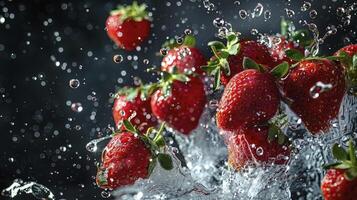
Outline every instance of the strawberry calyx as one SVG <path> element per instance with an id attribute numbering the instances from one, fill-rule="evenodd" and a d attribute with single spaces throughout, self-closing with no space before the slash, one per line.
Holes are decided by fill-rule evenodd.
<path id="1" fill-rule="evenodd" d="M 145 101 L 149 95 L 148 95 L 150 91 L 149 92 L 150 87 L 151 86 L 147 84 L 145 85 L 141 84 L 140 86 L 136 87 L 127 87 L 127 86 L 120 89 L 117 92 L 114 96 L 114 98 L 118 98 L 120 96 L 125 96 L 126 100 L 131 101 L 137 98 L 138 95 L 140 95 L 141 100 Z"/>
<path id="2" fill-rule="evenodd" d="M 161 125 L 158 131 L 154 127 L 149 128 L 145 134 L 141 134 L 129 120 L 123 120 L 123 124 L 126 130 L 127 131 L 135 135 L 135 137 L 139 137 L 151 151 L 151 158 L 148 171 L 149 171 L 149 175 L 151 174 L 155 167 L 157 163 L 158 162 L 162 168 L 166 170 L 170 170 L 173 168 L 173 164 L 171 156 L 166 152 L 166 145 L 165 140 L 162 134 L 165 128 L 165 124 L 163 122 Z"/>
<path id="3" fill-rule="evenodd" d="M 293 41 L 297 43 L 301 46 L 303 47 L 307 47 L 311 45 L 313 42 L 313 41 L 309 35 L 309 31 L 307 29 L 303 29 L 295 30 L 295 27 L 292 21 L 286 20 L 283 17 L 280 24 L 281 28 L 281 35 L 285 37 L 288 41 L 289 40 Z"/>
<path id="4" fill-rule="evenodd" d="M 271 141 L 277 140 L 278 144 L 282 145 L 287 143 L 288 141 L 288 139 L 286 135 L 282 131 L 287 124 L 288 122 L 287 114 L 281 113 L 277 115 L 270 120 L 269 121 L 268 138 L 268 142 L 273 142 Z"/>
<path id="5" fill-rule="evenodd" d="M 162 48 L 165 48 L 169 50 L 169 49 L 173 49 L 181 46 L 194 47 L 195 47 L 196 43 L 196 39 L 193 35 L 189 34 L 191 35 L 184 35 L 186 36 L 182 39 L 183 38 L 172 38 L 164 43 L 162 46 Z M 183 41 L 180 41 L 181 40 Z"/>
<path id="6" fill-rule="evenodd" d="M 338 52 L 338 56 L 339 60 L 346 69 L 346 77 L 348 85 L 349 88 L 352 89 L 354 94 L 357 95 L 356 90 L 355 92 L 357 85 L 357 53 L 351 56 L 347 53 L 343 51 Z"/>
<path id="7" fill-rule="evenodd" d="M 334 144 L 332 148 L 332 153 L 334 157 L 337 161 L 336 163 L 328 164 L 323 167 L 326 169 L 341 169 L 345 170 L 345 171 L 344 175 L 347 180 L 352 180 L 356 178 L 357 176 L 357 159 L 355 149 L 355 147 L 352 139 L 350 139 L 348 143 L 348 147 L 349 148 L 345 149 L 338 144 Z"/>
<path id="8" fill-rule="evenodd" d="M 117 18 L 121 21 L 119 22 L 123 22 L 126 20 L 142 21 L 143 19 L 150 20 L 152 20 L 151 19 L 146 10 L 147 7 L 146 4 L 143 4 L 139 5 L 136 1 L 132 1 L 134 2 L 130 5 L 124 6 L 118 6 L 118 8 L 110 12 L 111 15 L 114 16 L 118 15 L 121 17 Z"/>
<path id="9" fill-rule="evenodd" d="M 208 62 L 206 66 L 201 66 L 202 70 L 206 72 L 209 75 L 211 75 L 215 77 L 214 82 L 213 89 L 216 90 L 219 88 L 220 84 L 220 78 L 221 72 L 222 72 L 228 76 L 230 75 L 230 68 L 228 60 L 228 57 L 232 55 L 236 55 L 239 53 L 240 47 L 239 39 L 236 33 L 235 32 L 231 32 L 226 35 L 226 39 L 227 41 L 226 45 L 220 41 L 212 41 L 208 43 L 214 55 L 215 59 L 212 60 Z"/>
<path id="10" fill-rule="evenodd" d="M 196 75 L 194 73 L 190 71 L 183 73 L 179 72 L 177 68 L 178 67 L 173 67 L 170 71 L 170 72 L 163 71 L 159 71 L 153 68 L 147 70 L 150 71 L 156 71 L 161 75 L 161 79 L 158 82 L 147 85 L 147 91 L 146 95 L 151 95 L 151 94 L 161 88 L 164 98 L 166 98 L 171 95 L 171 93 L 172 85 L 174 81 L 178 81 L 186 83 L 186 82 L 190 81 L 190 77 L 188 76 L 192 76 Z"/>
<path id="11" fill-rule="evenodd" d="M 284 61 L 276 66 L 271 70 L 268 72 L 271 74 L 276 78 L 282 78 L 286 76 L 288 74 L 289 70 L 289 66 L 288 62 Z M 248 57 L 244 57 L 243 60 L 243 67 L 245 70 L 248 69 L 255 69 L 263 73 L 267 72 L 267 70 L 266 66 L 256 63 L 254 60 Z"/>

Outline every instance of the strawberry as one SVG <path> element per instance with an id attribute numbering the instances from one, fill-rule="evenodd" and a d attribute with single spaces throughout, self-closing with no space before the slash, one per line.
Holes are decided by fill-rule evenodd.
<path id="1" fill-rule="evenodd" d="M 113 116 L 116 127 L 123 128 L 121 121 L 131 119 L 134 124 L 141 132 L 145 132 L 149 127 L 153 127 L 157 125 L 157 120 L 153 114 L 151 109 L 150 102 L 151 101 L 150 97 L 146 98 L 141 94 L 145 93 L 145 85 L 137 88 L 123 88 L 117 93 L 112 111 Z"/>
<path id="2" fill-rule="evenodd" d="M 183 73 L 188 71 L 192 71 L 199 74 L 203 74 L 203 72 L 200 67 L 206 64 L 206 60 L 204 56 L 199 49 L 194 47 L 195 43 L 195 39 L 193 36 L 187 35 L 182 45 L 176 45 L 172 47 L 164 57 L 162 61 L 161 66 L 162 71 L 171 72 L 174 67 L 176 67 L 179 72 Z"/>
<path id="3" fill-rule="evenodd" d="M 147 13 L 145 4 L 138 5 L 136 1 L 133 1 L 133 4 L 128 6 L 119 6 L 118 9 L 112 11 L 106 21 L 106 28 L 108 36 L 121 48 L 130 51 L 134 50 L 134 49 L 149 37 L 151 23 L 150 20 L 151 20 Z"/>
<path id="4" fill-rule="evenodd" d="M 172 160 L 169 154 L 164 153 L 165 145 L 162 135 L 163 127 L 163 124 L 158 132 L 157 130 L 155 136 L 152 140 L 150 136 L 154 131 L 153 129 L 149 129 L 148 133 L 145 135 L 138 131 L 134 127 L 128 120 L 124 120 L 124 123 L 126 130 L 120 133 L 116 133 L 103 151 L 102 158 L 102 163 L 98 170 L 96 180 L 98 185 L 103 188 L 113 189 L 132 184 L 140 178 L 144 179 L 149 177 L 158 160 L 161 166 L 161 167 L 167 170 L 172 169 Z"/>
<path id="5" fill-rule="evenodd" d="M 266 122 L 274 116 L 277 112 L 280 101 L 279 91 L 272 75 L 268 73 L 263 73 L 255 69 L 248 69 L 237 74 L 230 80 L 225 89 L 219 104 L 216 116 L 217 120 L 217 124 L 220 129 L 230 131 L 234 131 L 246 127 L 258 125 Z M 246 58 L 246 64 L 248 59 Z"/>
<path id="6" fill-rule="evenodd" d="M 337 117 L 342 99 L 345 93 L 345 84 L 344 71 L 339 65 L 332 61 L 325 58 L 313 58 L 303 59 L 303 55 L 297 51 L 291 50 L 286 51 L 289 57 L 299 62 L 292 67 L 288 76 L 282 83 L 285 98 L 290 101 L 290 107 L 302 120 L 309 131 L 314 134 L 327 130 L 330 126 L 330 121 Z"/>
<path id="7" fill-rule="evenodd" d="M 357 185 L 357 159 L 355 153 L 355 149 L 352 140 L 349 141 L 349 148 L 347 151 L 336 143 L 333 147 L 333 155 L 339 162 L 325 166 L 328 170 L 322 181 L 321 188 L 323 196 L 325 200 L 352 200 L 356 199 L 357 193 L 357 189 L 356 191 Z"/>
<path id="8" fill-rule="evenodd" d="M 227 45 L 225 45 L 221 42 L 217 41 L 212 41 L 208 43 L 212 50 L 214 54 L 214 56 L 208 64 L 202 68 L 209 74 L 215 76 L 214 90 L 218 88 L 220 84 L 226 85 L 233 76 L 239 72 L 243 71 L 243 58 L 247 57 L 254 60 L 259 64 L 264 65 L 264 68 L 269 69 L 274 65 L 274 61 L 268 51 L 267 47 L 254 41 L 243 41 L 239 42 L 238 38 L 235 33 L 229 33 L 226 38 L 227 40 Z"/>
<path id="9" fill-rule="evenodd" d="M 351 92 L 355 95 L 357 95 L 357 48 L 357 44 L 354 44 L 343 47 L 334 54 L 341 57 L 340 60 L 343 67 L 345 68 L 346 72 L 346 78 L 348 87 L 350 91 Z"/>
<path id="10" fill-rule="evenodd" d="M 281 165 L 287 163 L 290 155 L 290 150 L 286 138 L 282 134 L 282 139 L 279 138 L 279 141 L 273 139 L 269 139 L 270 130 L 268 126 L 262 126 L 260 127 L 251 127 L 237 130 L 232 134 L 225 134 L 225 141 L 227 145 L 228 151 L 228 162 L 234 169 L 239 170 L 243 167 L 252 164 L 272 164 Z"/>
<path id="11" fill-rule="evenodd" d="M 206 101 L 204 86 L 200 78 L 193 76 L 188 76 L 174 72 L 172 73 L 162 72 L 163 78 L 160 82 L 155 85 L 156 89 L 152 96 L 151 103 L 152 110 L 155 116 L 160 120 L 166 122 L 169 126 L 186 135 L 188 135 L 191 131 L 197 127 L 202 113 L 204 109 Z"/>

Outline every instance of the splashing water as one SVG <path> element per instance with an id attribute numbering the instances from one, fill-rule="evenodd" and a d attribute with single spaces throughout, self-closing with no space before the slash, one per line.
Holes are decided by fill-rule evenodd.
<path id="1" fill-rule="evenodd" d="M 54 200 L 55 198 L 52 192 L 46 187 L 42 185 L 35 182 L 25 182 L 20 179 L 16 179 L 8 188 L 4 189 L 1 193 L 2 196 L 7 196 L 5 197 L 13 198 L 24 193 L 28 194 L 32 194 L 36 199 L 47 200 Z"/>
<path id="2" fill-rule="evenodd" d="M 326 84 L 319 81 L 320 82 L 317 82 L 314 86 L 310 88 L 310 96 L 315 99 L 319 97 L 321 93 L 331 90 L 333 86 L 331 85 L 333 84 Z"/>
<path id="3" fill-rule="evenodd" d="M 108 135 L 110 136 L 106 136 L 101 138 L 95 139 L 86 144 L 86 149 L 90 152 L 96 152 L 98 149 L 98 144 L 113 137 L 112 135 Z"/>

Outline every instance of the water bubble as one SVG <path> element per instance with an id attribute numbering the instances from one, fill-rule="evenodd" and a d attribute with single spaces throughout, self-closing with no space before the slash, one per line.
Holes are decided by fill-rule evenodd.
<path id="1" fill-rule="evenodd" d="M 147 65 L 149 64 L 149 60 L 148 59 L 144 59 L 143 62 L 146 66 Z"/>
<path id="2" fill-rule="evenodd" d="M 338 7 L 336 11 L 336 14 L 339 16 L 343 16 L 346 11 L 345 10 L 343 7 Z"/>
<path id="3" fill-rule="evenodd" d="M 234 4 L 238 6 L 239 5 L 241 4 L 240 1 L 234 1 Z"/>
<path id="4" fill-rule="evenodd" d="M 116 63 L 121 63 L 123 60 L 123 56 L 121 55 L 117 55 L 119 54 L 113 56 L 113 61 Z"/>
<path id="5" fill-rule="evenodd" d="M 109 191 L 105 190 L 101 192 L 101 196 L 104 198 L 109 198 L 111 195 Z"/>
<path id="6" fill-rule="evenodd" d="M 263 6 L 261 3 L 258 3 L 254 9 L 254 12 L 252 14 L 253 19 L 254 17 L 258 17 L 261 16 L 261 15 L 263 12 L 264 7 Z"/>
<path id="7" fill-rule="evenodd" d="M 311 19 L 315 19 L 317 16 L 317 11 L 315 10 L 311 10 L 309 14 L 309 15 Z"/>
<path id="8" fill-rule="evenodd" d="M 271 12 L 268 10 L 267 9 L 264 13 L 264 17 L 266 20 L 271 18 Z"/>
<path id="9" fill-rule="evenodd" d="M 257 35 L 259 33 L 257 29 L 252 29 L 251 32 L 252 35 Z"/>
<path id="10" fill-rule="evenodd" d="M 311 4 L 312 3 L 308 2 L 305 1 L 302 6 L 301 8 L 301 12 L 302 10 L 303 12 L 309 10 L 311 8 Z"/>
<path id="11" fill-rule="evenodd" d="M 164 56 L 167 55 L 168 51 L 168 49 L 167 48 L 164 48 L 160 49 L 160 54 Z"/>
<path id="12" fill-rule="evenodd" d="M 293 10 L 285 8 L 286 15 L 290 18 L 294 16 L 295 14 L 295 12 Z"/>
<path id="13" fill-rule="evenodd" d="M 239 13 L 240 18 L 244 20 L 245 19 L 247 18 L 248 14 L 246 10 L 240 10 Z"/>
<path id="14" fill-rule="evenodd" d="M 183 42 L 183 38 L 181 37 L 176 37 L 176 43 L 178 44 L 182 44 Z"/>
<path id="15" fill-rule="evenodd" d="M 83 111 L 83 107 L 81 103 L 72 103 L 71 106 L 72 111 L 77 112 L 78 113 Z"/>
<path id="16" fill-rule="evenodd" d="M 77 79 L 71 79 L 69 82 L 69 86 L 74 89 L 78 88 L 80 85 L 80 81 Z"/>
<path id="17" fill-rule="evenodd" d="M 321 93 L 328 91 L 332 89 L 332 84 L 326 84 L 319 81 L 315 85 L 310 88 L 310 96 L 315 99 L 319 97 Z"/>
<path id="18" fill-rule="evenodd" d="M 185 35 L 189 35 L 192 34 L 192 30 L 188 29 L 185 29 L 184 33 Z"/>
<path id="19" fill-rule="evenodd" d="M 219 105 L 219 104 L 218 100 L 213 100 L 209 101 L 209 107 L 214 109 L 218 107 Z"/>
<path id="20" fill-rule="evenodd" d="M 264 153 L 264 151 L 262 147 L 259 147 L 256 149 L 256 153 L 258 156 L 262 156 Z"/>
<path id="21" fill-rule="evenodd" d="M 87 151 L 92 152 L 96 152 L 98 148 L 98 146 L 97 146 L 100 142 L 104 141 L 113 137 L 112 135 L 110 135 L 100 138 L 92 140 L 86 144 L 86 147 Z"/>
<path id="22" fill-rule="evenodd" d="M 223 26 L 224 26 L 225 22 L 222 18 L 215 18 L 213 21 L 213 25 L 218 28 L 219 28 Z"/>

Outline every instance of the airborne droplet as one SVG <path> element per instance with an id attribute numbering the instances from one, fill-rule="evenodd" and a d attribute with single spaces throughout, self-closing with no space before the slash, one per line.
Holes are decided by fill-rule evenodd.
<path id="1" fill-rule="evenodd" d="M 113 57 L 113 61 L 118 64 L 119 62 L 120 64 L 123 60 L 123 56 L 121 55 L 114 55 Z"/>

